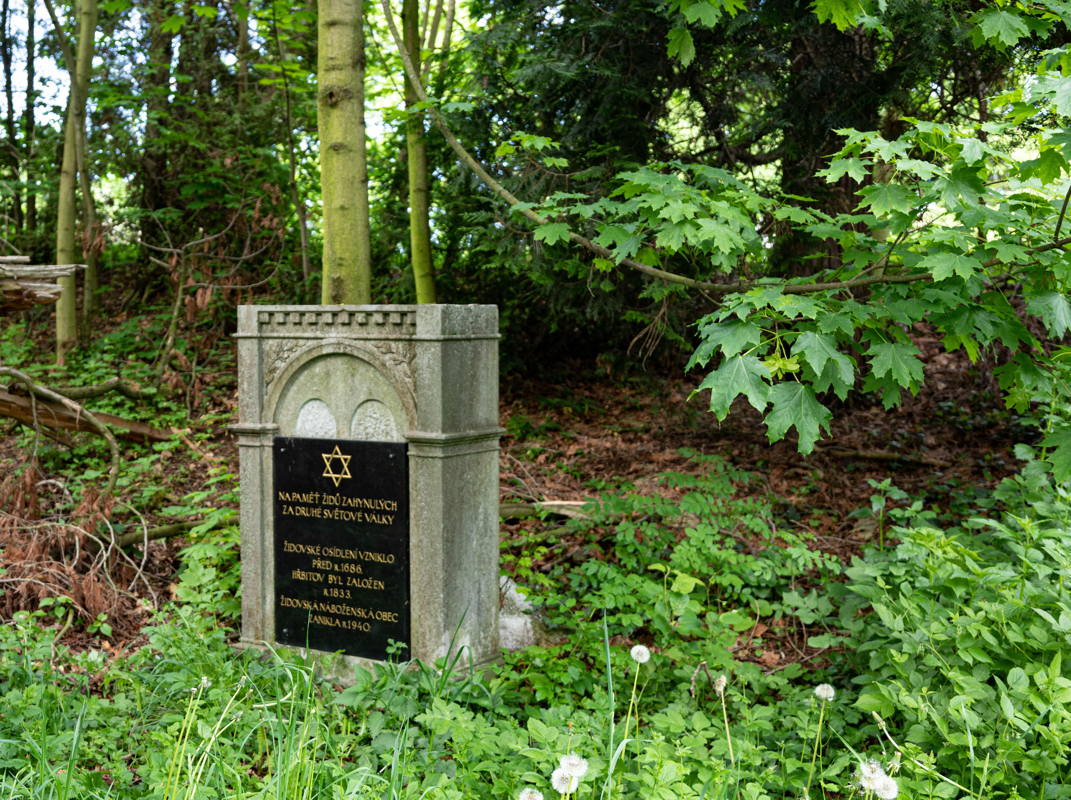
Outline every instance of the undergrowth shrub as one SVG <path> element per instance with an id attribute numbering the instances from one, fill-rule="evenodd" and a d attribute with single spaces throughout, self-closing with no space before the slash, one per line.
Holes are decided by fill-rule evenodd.
<path id="1" fill-rule="evenodd" d="M 1071 797 L 1068 743 L 1071 739 L 1071 665 L 1066 657 L 1071 636 L 1071 497 L 1065 486 L 1054 484 L 1039 462 L 1031 461 L 1019 475 L 1000 484 L 993 496 L 1004 508 L 999 517 L 969 517 L 961 525 L 942 530 L 931 526 L 895 528 L 893 534 L 901 543 L 889 550 L 872 550 L 845 570 L 847 581 L 837 588 L 841 625 L 851 634 L 843 661 L 855 674 L 852 681 L 860 689 L 856 707 L 889 718 L 915 757 L 931 763 L 981 798 Z"/>

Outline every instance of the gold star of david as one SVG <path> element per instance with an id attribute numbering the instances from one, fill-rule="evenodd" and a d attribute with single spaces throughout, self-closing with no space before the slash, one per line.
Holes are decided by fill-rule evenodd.
<path id="1" fill-rule="evenodd" d="M 325 464 L 325 469 L 321 476 L 329 478 L 333 481 L 337 489 L 342 479 L 352 477 L 348 468 L 352 455 L 342 455 L 337 444 L 331 453 L 321 453 Z M 341 468 L 340 472 L 335 471 L 333 464 L 336 458 L 340 461 Z"/>

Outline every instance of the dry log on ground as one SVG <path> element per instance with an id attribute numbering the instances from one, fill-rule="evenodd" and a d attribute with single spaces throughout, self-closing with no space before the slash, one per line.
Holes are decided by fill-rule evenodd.
<path id="1" fill-rule="evenodd" d="M 30 426 L 38 425 L 54 429 L 98 433 L 97 429 L 83 416 L 58 403 L 41 398 L 32 398 L 0 389 L 0 415 L 9 417 Z M 93 412 L 96 419 L 114 429 L 117 438 L 139 442 L 166 441 L 172 439 L 173 433 L 146 424 L 99 412 Z"/>

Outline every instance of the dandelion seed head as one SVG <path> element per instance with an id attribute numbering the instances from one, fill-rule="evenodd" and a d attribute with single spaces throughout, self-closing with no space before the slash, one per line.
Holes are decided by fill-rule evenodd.
<path id="1" fill-rule="evenodd" d="M 637 644 L 631 648 L 630 655 L 633 660 L 639 664 L 647 663 L 650 659 L 651 655 L 649 648 L 641 644 Z"/>
<path id="2" fill-rule="evenodd" d="M 873 791 L 874 795 L 881 800 L 894 800 L 898 794 L 898 785 L 895 779 L 886 774 L 882 774 L 876 782 Z"/>
<path id="3" fill-rule="evenodd" d="M 524 787 L 519 794 L 517 800 L 543 800 L 543 796 L 541 792 L 534 788 L 530 787 Z"/>
<path id="4" fill-rule="evenodd" d="M 714 682 L 714 690 L 718 697 L 723 697 L 727 684 L 727 677 L 722 673 Z"/>
<path id="5" fill-rule="evenodd" d="M 821 683 L 814 688 L 814 693 L 818 699 L 824 702 L 828 702 L 833 700 L 835 696 L 835 690 L 833 686 L 827 683 Z"/>
<path id="6" fill-rule="evenodd" d="M 561 766 L 552 773 L 551 780 L 551 784 L 553 789 L 561 794 L 569 794 L 575 791 L 579 784 L 580 778 L 574 775 L 570 775 Z"/>
<path id="7" fill-rule="evenodd" d="M 878 761 L 872 759 L 859 765 L 858 780 L 860 788 L 866 792 L 876 793 L 882 780 L 888 777 Z"/>
<path id="8" fill-rule="evenodd" d="M 587 773 L 588 767 L 588 761 L 575 753 L 571 753 L 561 757 L 559 765 L 559 769 L 563 770 L 567 774 L 579 778 L 583 777 Z"/>

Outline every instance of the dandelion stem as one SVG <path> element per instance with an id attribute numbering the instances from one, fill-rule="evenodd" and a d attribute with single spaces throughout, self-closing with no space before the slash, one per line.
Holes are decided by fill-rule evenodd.
<path id="1" fill-rule="evenodd" d="M 723 691 L 720 696 L 723 714 L 723 720 L 731 765 L 735 766 L 735 759 L 731 737 L 727 713 L 727 708 L 724 693 Z"/>
<path id="2" fill-rule="evenodd" d="M 827 701 L 821 699 L 819 717 L 809 770 L 808 778 L 804 795 L 809 797 L 809 792 L 813 779 L 818 750 L 820 746 L 822 727 L 824 720 L 824 713 Z"/>
<path id="3" fill-rule="evenodd" d="M 635 708 L 637 720 L 637 730 L 639 725 L 638 716 L 638 705 L 636 696 L 636 692 L 638 684 L 638 678 L 640 670 L 640 666 L 637 662 L 634 674 L 634 679 L 630 699 L 629 707 L 627 713 L 624 731 L 622 739 L 623 741 L 627 739 L 633 711 Z"/>
<path id="4" fill-rule="evenodd" d="M 881 731 L 894 749 L 904 758 L 920 769 L 955 787 L 973 797 L 980 797 L 973 791 L 940 773 L 935 769 L 915 759 L 903 751 L 899 744 L 892 737 L 888 730 L 885 722 L 876 712 L 872 712 L 875 719 Z"/>

